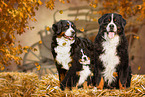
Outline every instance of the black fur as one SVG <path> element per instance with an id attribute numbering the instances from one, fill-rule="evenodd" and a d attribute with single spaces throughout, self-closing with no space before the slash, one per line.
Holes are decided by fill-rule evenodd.
<path id="1" fill-rule="evenodd" d="M 72 60 L 70 64 L 72 65 L 70 66 L 69 70 L 64 69 L 62 68 L 62 64 L 60 64 L 56 61 L 55 62 L 59 76 L 60 83 L 60 87 L 63 91 L 66 87 L 69 87 L 71 89 L 73 87 L 75 87 L 79 79 L 79 75 L 78 77 L 77 72 L 81 71 L 82 69 L 82 64 L 80 64 L 79 60 L 80 60 L 82 56 L 81 51 L 82 48 L 83 50 L 88 57 L 90 57 L 90 59 L 94 59 L 92 58 L 93 56 L 93 43 L 89 40 L 84 38 L 80 38 L 76 37 L 77 30 L 74 24 L 71 22 L 73 26 L 74 31 L 75 29 L 74 35 L 75 33 L 74 39 L 75 41 L 72 45 L 71 43 L 71 48 L 70 52 Z M 53 27 L 54 34 L 52 40 L 52 45 L 51 43 L 53 58 L 54 56 L 54 60 L 56 60 L 56 58 L 57 54 L 54 49 L 58 46 L 56 39 L 58 37 L 64 37 L 62 36 L 64 35 L 60 36 L 62 32 L 65 32 L 66 30 L 65 25 L 66 27 L 67 21 L 65 20 L 61 20 L 55 24 L 54 23 L 52 29 Z M 92 70 L 92 64 L 88 64 L 88 67 L 89 65 L 91 72 Z M 61 76 L 63 75 L 65 76 L 63 80 L 61 80 Z M 88 77 L 89 79 L 89 76 Z"/>
<path id="2" fill-rule="evenodd" d="M 111 83 L 111 86 L 108 86 L 106 81 L 104 84 L 104 88 L 119 88 L 119 78 L 120 80 L 122 85 L 126 87 L 128 87 L 130 86 L 131 76 L 131 69 L 129 65 L 128 50 L 128 43 L 126 37 L 125 38 L 124 28 L 126 24 L 125 18 L 124 20 L 121 15 L 117 14 L 114 13 L 115 24 L 117 25 L 117 33 L 115 34 L 119 35 L 120 39 L 119 44 L 116 48 L 117 50 L 117 56 L 119 56 L 120 63 L 117 65 L 116 69 L 118 76 L 116 79 L 116 81 Z M 109 23 L 109 21 L 107 20 L 111 19 L 111 17 L 112 13 L 108 13 L 110 14 L 106 14 L 101 17 L 98 21 L 98 22 L 100 25 L 99 31 L 98 34 L 95 39 L 94 46 L 94 58 L 95 68 L 93 80 L 93 84 L 98 86 L 100 82 L 102 75 L 102 73 L 101 73 L 105 68 L 102 61 L 100 60 L 99 56 L 104 53 L 103 47 L 102 44 L 104 41 L 108 41 L 103 38 L 104 37 L 104 33 L 107 32 L 106 29 L 106 28 Z"/>

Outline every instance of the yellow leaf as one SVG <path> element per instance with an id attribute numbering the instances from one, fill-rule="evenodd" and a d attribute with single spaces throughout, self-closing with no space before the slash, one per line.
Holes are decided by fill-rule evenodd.
<path id="1" fill-rule="evenodd" d="M 2 9 L 0 7 L 0 12 L 2 12 Z"/>
<path id="2" fill-rule="evenodd" d="M 139 39 L 139 36 L 136 36 L 136 39 Z"/>
<path id="3" fill-rule="evenodd" d="M 46 27 L 46 30 L 49 31 L 51 29 L 48 27 Z"/>
<path id="4" fill-rule="evenodd" d="M 67 0 L 67 3 L 71 3 L 69 2 L 71 1 Z"/>
<path id="5" fill-rule="evenodd" d="M 42 41 L 39 41 L 39 44 L 42 44 Z"/>
<path id="6" fill-rule="evenodd" d="M 26 50 L 23 51 L 26 53 L 28 53 L 28 51 Z"/>
<path id="7" fill-rule="evenodd" d="M 44 4 L 40 1 L 42 0 L 38 0 L 39 5 L 40 5 Z"/>
<path id="8" fill-rule="evenodd" d="M 40 71 L 41 66 L 40 65 L 36 67 L 38 71 L 39 69 Z"/>
<path id="9" fill-rule="evenodd" d="M 35 49 L 34 47 L 34 51 L 37 51 L 36 47 Z"/>
<path id="10" fill-rule="evenodd" d="M 96 8 L 98 6 L 95 4 L 93 4 L 93 7 Z"/>
<path id="11" fill-rule="evenodd" d="M 97 19 L 95 18 L 93 18 L 93 21 L 97 21 Z"/>
<path id="12" fill-rule="evenodd" d="M 38 21 L 34 18 L 33 19 L 34 21 Z"/>
<path id="13" fill-rule="evenodd" d="M 138 66 L 138 70 L 142 69 L 140 68 L 142 67 Z"/>
<path id="14" fill-rule="evenodd" d="M 79 30 L 83 32 L 84 32 L 84 28 L 83 28 L 81 29 Z"/>
<path id="15" fill-rule="evenodd" d="M 20 15 L 23 19 L 23 12 L 20 12 Z"/>
<path id="16" fill-rule="evenodd" d="M 138 9 L 141 9 L 142 7 L 142 5 L 138 5 Z"/>
<path id="17" fill-rule="evenodd" d="M 24 46 L 23 50 L 24 49 L 29 49 L 29 46 Z"/>
<path id="18" fill-rule="evenodd" d="M 0 66 L 1 71 L 2 71 L 6 68 L 4 66 Z"/>
<path id="19" fill-rule="evenodd" d="M 38 66 L 40 64 L 36 62 L 35 65 L 36 66 Z"/>
<path id="20" fill-rule="evenodd" d="M 61 10 L 58 12 L 61 14 L 64 12 Z"/>
<path id="21" fill-rule="evenodd" d="M 76 21 L 80 19 L 78 18 L 75 19 Z"/>
<path id="22" fill-rule="evenodd" d="M 64 4 L 66 2 L 63 0 L 59 0 L 60 2 Z"/>
<path id="23" fill-rule="evenodd" d="M 134 38 L 139 39 L 139 36 L 134 36 Z"/>

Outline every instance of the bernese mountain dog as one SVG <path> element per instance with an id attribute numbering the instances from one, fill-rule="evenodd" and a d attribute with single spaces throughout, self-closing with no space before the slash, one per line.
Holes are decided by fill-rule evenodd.
<path id="1" fill-rule="evenodd" d="M 90 84 L 91 77 L 90 76 L 92 73 L 92 69 L 93 67 L 91 59 L 93 59 L 93 44 L 90 40 L 83 38 L 76 37 L 76 33 L 79 31 L 76 28 L 76 27 L 73 22 L 66 20 L 60 20 L 60 21 L 54 24 L 53 24 L 52 28 L 54 32 L 54 35 L 53 35 L 51 47 L 52 47 L 52 52 L 55 62 L 59 76 L 60 86 L 60 87 L 63 91 L 67 86 L 67 88 L 72 89 L 72 87 L 80 87 L 86 84 L 85 87 L 87 84 L 87 80 Z"/>
<path id="2" fill-rule="evenodd" d="M 99 25 L 100 25 L 98 34 L 97 35 L 94 42 L 94 60 L 95 66 L 94 75 L 94 79 L 93 81 L 94 85 L 101 89 L 106 88 L 112 89 L 113 88 L 125 89 L 126 87 L 130 87 L 131 75 L 131 69 L 129 65 L 128 48 L 128 43 L 126 37 L 125 38 L 124 28 L 126 24 L 126 20 L 122 18 L 122 16 L 118 14 L 114 13 L 110 13 L 103 15 L 98 21 Z"/>

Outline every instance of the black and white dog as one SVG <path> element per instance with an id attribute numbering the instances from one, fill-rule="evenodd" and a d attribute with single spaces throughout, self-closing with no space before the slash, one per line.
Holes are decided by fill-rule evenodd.
<path id="1" fill-rule="evenodd" d="M 90 76 L 92 72 L 92 67 L 91 60 L 93 56 L 93 43 L 87 39 L 81 38 L 76 37 L 76 34 L 77 30 L 73 22 L 65 20 L 60 20 L 60 21 L 53 25 L 52 30 L 53 28 L 54 33 L 51 46 L 52 48 L 52 52 L 55 62 L 59 75 L 60 84 L 60 88 L 63 90 L 67 87 L 69 87 L 71 89 L 72 87 L 81 86 L 87 79 L 91 78 Z"/>
<path id="2" fill-rule="evenodd" d="M 128 50 L 128 43 L 126 37 L 125 38 L 124 28 L 126 24 L 126 20 L 122 18 L 122 16 L 118 14 L 114 13 L 110 13 L 102 16 L 98 21 L 98 22 L 100 26 L 98 34 L 95 39 L 94 48 L 94 60 L 95 64 L 94 79 L 94 85 L 101 89 L 106 88 L 118 88 L 123 89 L 130 86 L 131 76 L 131 69 L 129 65 Z"/>

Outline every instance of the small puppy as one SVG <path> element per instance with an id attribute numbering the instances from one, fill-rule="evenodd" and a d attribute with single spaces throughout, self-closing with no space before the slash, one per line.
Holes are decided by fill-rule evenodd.
<path id="1" fill-rule="evenodd" d="M 100 25 L 99 31 L 98 34 L 95 39 L 94 48 L 94 61 L 95 65 L 94 78 L 93 82 L 97 87 L 101 89 L 106 88 L 118 88 L 123 89 L 127 87 L 130 87 L 131 75 L 131 69 L 129 65 L 128 50 L 128 43 L 126 37 L 125 38 L 124 28 L 126 24 L 125 18 L 124 20 L 121 15 L 114 13 L 110 13 L 102 16 L 98 21 L 98 22 Z"/>
<path id="2" fill-rule="evenodd" d="M 60 83 L 60 87 L 63 91 L 66 87 L 70 87 L 68 88 L 72 89 L 72 87 L 80 86 L 88 79 L 90 83 L 91 78 L 90 76 L 92 72 L 92 67 L 91 60 L 93 56 L 93 43 L 87 39 L 81 38 L 76 37 L 76 34 L 77 30 L 73 22 L 65 20 L 60 20 L 60 21 L 53 25 L 52 30 L 53 28 L 54 33 L 51 46 L 52 48 L 52 52 L 55 62 L 59 76 Z"/>

